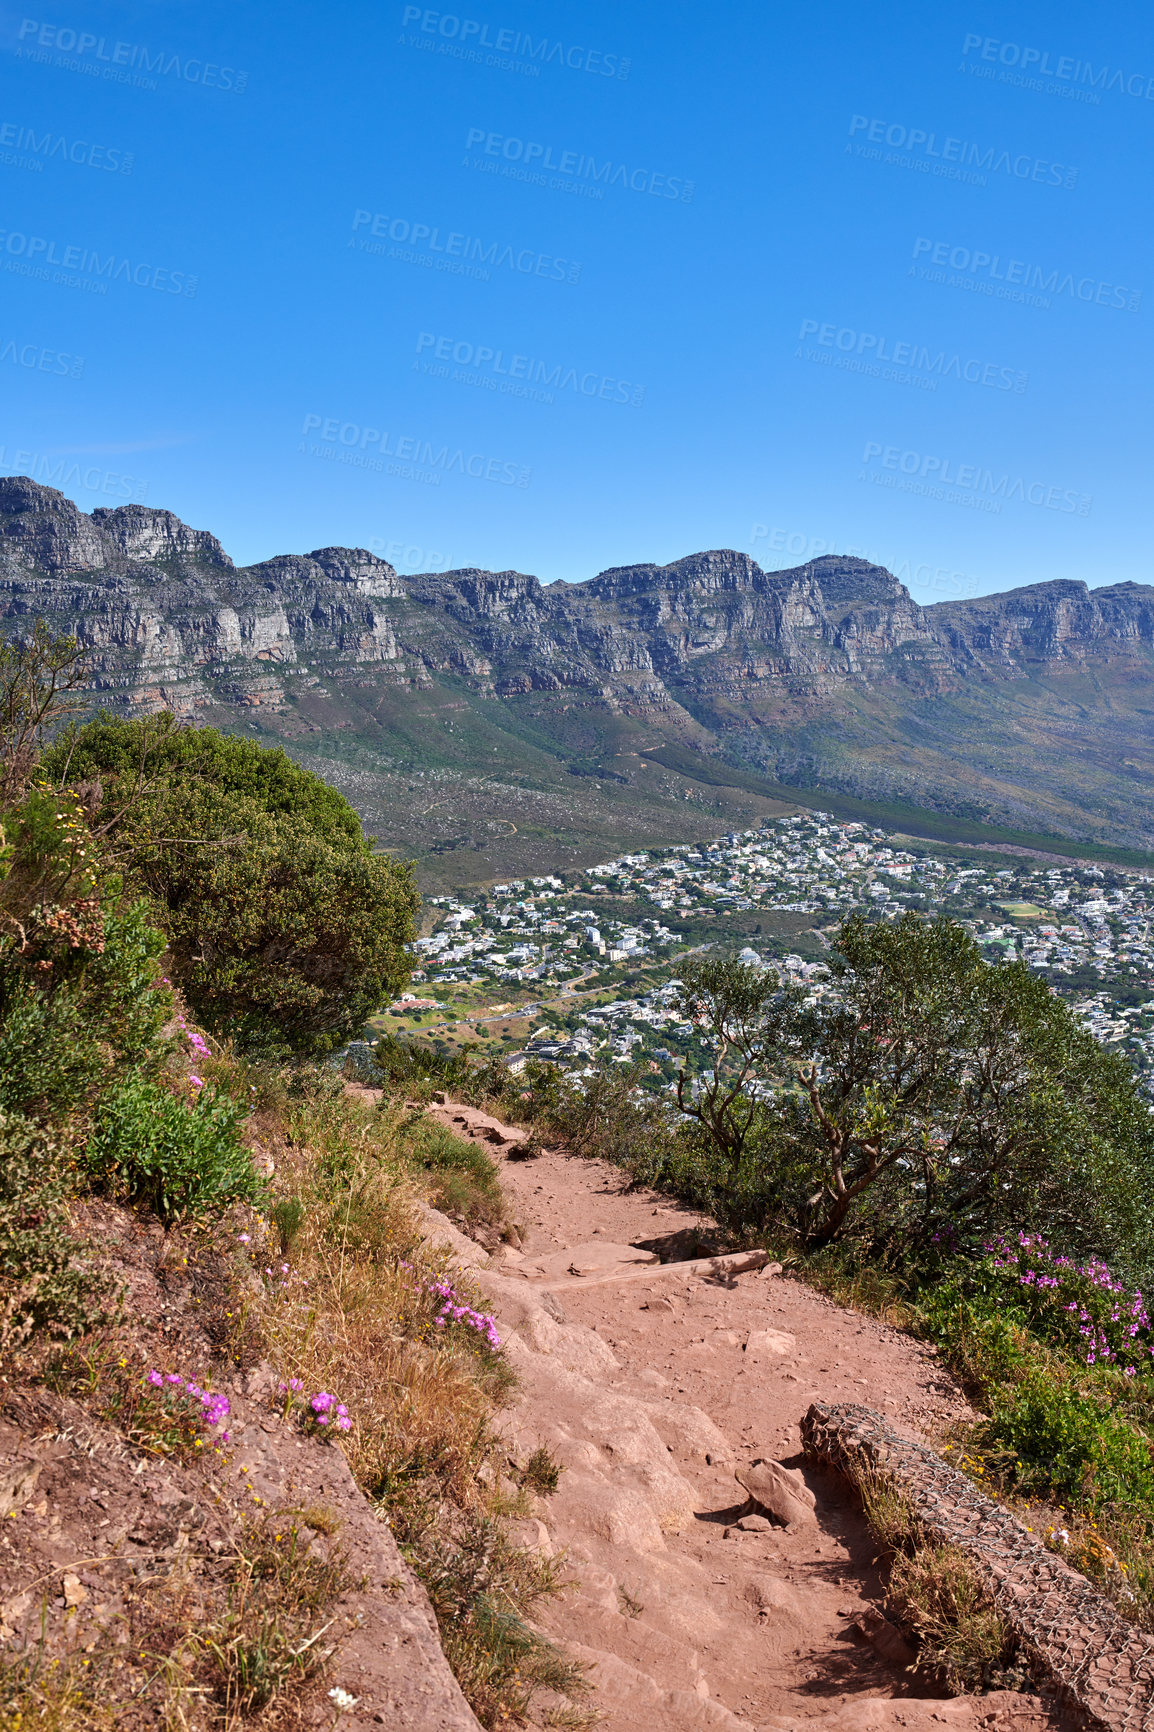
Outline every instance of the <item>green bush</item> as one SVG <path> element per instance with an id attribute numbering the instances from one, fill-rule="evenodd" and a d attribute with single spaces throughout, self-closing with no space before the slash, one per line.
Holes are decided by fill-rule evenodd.
<path id="1" fill-rule="evenodd" d="M 1032 1365 L 1021 1380 L 992 1390 L 990 1419 L 980 1429 L 987 1443 L 1012 1454 L 1007 1476 L 1023 1491 L 1042 1494 L 1093 1511 L 1154 1513 L 1154 1461 L 1149 1436 L 1109 1407 L 1105 1394 L 1079 1388 L 1074 1378 L 1056 1374 L 1053 1365 Z"/>
<path id="2" fill-rule="evenodd" d="M 226 1096 L 205 1087 L 192 1105 L 139 1075 L 131 1076 L 101 1099 L 84 1157 L 90 1176 L 133 1202 L 151 1208 L 165 1223 L 222 1209 L 233 1202 L 261 1203 L 265 1188 L 237 1131 L 244 1111 Z"/>
<path id="3" fill-rule="evenodd" d="M 858 914 L 843 923 L 830 963 L 831 992 L 811 1001 L 771 973 L 712 958 L 685 965 L 679 1012 L 708 1031 L 715 1063 L 695 1098 L 680 1090 L 679 1103 L 715 1147 L 720 1181 L 757 1141 L 767 1208 L 808 1252 L 850 1241 L 875 1262 L 904 1270 L 941 1262 L 943 1247 L 977 1255 L 989 1236 L 1014 1229 L 1045 1233 L 1060 1254 L 1107 1257 L 1123 1276 L 1134 1277 L 1153 1238 L 1154 1126 L 1131 1068 L 1080 1027 L 1070 1008 L 1021 962 L 990 966 L 962 925 L 944 918 L 929 923 L 909 913 L 897 921 L 869 924 Z"/>
<path id="4" fill-rule="evenodd" d="M 58 1121 L 85 1109 L 107 1075 L 141 1062 L 157 1040 L 171 1010 L 171 996 L 157 976 L 163 936 L 150 925 L 146 903 L 124 904 L 120 879 L 102 875 L 86 806 L 79 798 L 38 785 L 27 787 L 0 817 L 0 1106 L 41 1120 Z"/>
<path id="5" fill-rule="evenodd" d="M 425 1118 L 414 1127 L 408 1156 L 415 1166 L 432 1176 L 434 1181 L 431 1198 L 435 1206 L 462 1217 L 468 1222 L 500 1222 L 504 1213 L 504 1200 L 496 1168 L 493 1162 L 475 1143 L 454 1134 L 434 1121 Z"/>
<path id="6" fill-rule="evenodd" d="M 37 1334 L 61 1340 L 82 1333 L 101 1321 L 102 1305 L 109 1291 L 107 1282 L 82 1261 L 82 1248 L 71 1230 L 68 1209 L 69 1173 L 64 1150 L 40 1127 L 12 1113 L 0 1110 L 0 1360 L 6 1361 L 23 1344 Z"/>
<path id="7" fill-rule="evenodd" d="M 207 729 L 184 729 L 165 717 L 139 722 L 99 720 L 54 746 L 45 757 L 45 771 L 99 790 L 101 819 L 111 825 L 107 845 L 131 886 L 150 895 L 169 942 L 171 972 L 204 1025 L 251 1051 L 323 1055 L 360 1030 L 370 1014 L 408 980 L 417 895 L 410 867 L 374 852 L 354 811 L 338 792 L 278 752 Z"/>
<path id="8" fill-rule="evenodd" d="M 149 787 L 148 809 L 156 812 L 166 789 L 197 784 L 214 787 L 221 793 L 250 799 L 269 816 L 302 820 L 313 833 L 328 841 L 362 844 L 361 823 L 355 811 L 335 788 L 295 763 L 283 750 L 266 748 L 253 741 L 220 733 L 217 729 L 183 727 L 168 713 L 139 722 L 105 716 L 60 737 L 43 753 L 42 770 L 48 780 L 105 784 L 105 793 L 111 800 L 143 779 Z"/>
<path id="9" fill-rule="evenodd" d="M 115 1071 L 140 1064 L 155 1047 L 172 1007 L 172 995 L 158 978 L 157 958 L 163 949 L 163 936 L 151 926 L 146 905 L 139 901 L 122 912 L 102 915 L 99 944 L 52 949 L 46 944 L 36 947 L 46 954 L 30 958 L 0 951 L 0 1107 L 45 1120 L 58 1120 L 84 1106 L 88 1097 Z M 51 961 L 51 967 L 37 973 L 36 960 Z"/>
<path id="10" fill-rule="evenodd" d="M 989 1456 L 998 1476 L 1024 1493 L 1052 1498 L 1076 1510 L 1154 1513 L 1154 1447 L 1140 1420 L 1141 1377 L 1129 1382 L 1104 1365 L 1086 1365 L 1085 1345 L 1072 1361 L 1064 1325 L 1053 1328 L 1030 1315 L 1030 1301 L 1005 1288 L 992 1258 L 973 1269 L 958 1269 L 953 1277 L 923 1291 L 917 1305 L 922 1328 L 937 1339 L 987 1415 L 973 1430 L 971 1445 Z"/>
<path id="11" fill-rule="evenodd" d="M 465 1088 L 471 1073 L 468 1053 L 451 1055 L 434 1052 L 430 1048 L 400 1038 L 386 1031 L 377 1041 L 373 1049 L 370 1071 L 371 1080 L 393 1094 L 403 1093 L 427 1099 L 434 1087 L 459 1092 Z"/>

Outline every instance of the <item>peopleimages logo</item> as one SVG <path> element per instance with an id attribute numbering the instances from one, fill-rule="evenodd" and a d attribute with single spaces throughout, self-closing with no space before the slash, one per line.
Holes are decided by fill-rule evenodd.
<path id="1" fill-rule="evenodd" d="M 444 45 L 442 52 L 451 46 L 471 58 L 483 58 L 474 52 L 483 49 L 529 63 L 535 72 L 541 65 L 557 65 L 572 70 L 623 80 L 628 78 L 632 62 L 620 56 L 542 36 L 538 39 L 517 29 L 492 27 L 495 33 L 491 36 L 489 23 L 408 5 L 403 9 L 402 28 L 414 25 L 419 33 L 440 41 L 428 43 L 430 47 Z"/>
<path id="2" fill-rule="evenodd" d="M 631 168 L 607 158 L 600 162 L 585 153 L 472 127 L 467 134 L 465 151 L 521 165 L 527 170 L 538 170 L 543 185 L 545 170 L 606 186 L 617 186 L 639 193 L 687 203 L 692 201 L 696 183 L 640 167 Z"/>
<path id="3" fill-rule="evenodd" d="M 949 503 L 973 505 L 998 514 L 1003 503 L 1015 500 L 1033 506 L 1085 517 L 1091 513 L 1092 496 L 1069 489 L 1004 473 L 1000 475 L 978 463 L 957 463 L 953 458 L 921 453 L 870 440 L 864 446 L 862 462 L 869 465 L 880 458 L 880 468 L 859 478 L 942 499 Z"/>
<path id="4" fill-rule="evenodd" d="M 515 273 L 574 284 L 580 280 L 581 264 L 495 240 L 487 245 L 481 239 L 456 231 L 447 231 L 442 241 L 440 228 L 358 208 L 354 213 L 352 227 L 356 239 L 348 243 L 365 251 L 490 280 L 490 268 L 507 268 Z M 395 243 L 391 246 L 377 245 L 357 232 L 367 226 L 371 237 Z"/>
<path id="5" fill-rule="evenodd" d="M 0 122 L 0 146 L 25 152 L 37 159 L 59 160 L 108 172 L 133 173 L 134 155 L 121 149 L 76 138 L 70 140 L 62 135 L 11 122 Z"/>
<path id="6" fill-rule="evenodd" d="M 0 473 L 25 476 L 69 494 L 80 490 L 142 503 L 148 491 L 148 482 L 127 474 L 94 467 L 83 468 L 78 464 L 56 454 L 17 450 L 10 452 L 6 446 L 0 445 Z"/>
<path id="7" fill-rule="evenodd" d="M 945 269 L 967 278 L 990 295 L 996 291 L 1000 297 L 1051 303 L 1045 297 L 1068 295 L 1073 301 L 1137 313 L 1143 291 L 1063 270 L 1002 256 L 985 250 L 917 236 L 913 249 L 914 264 L 907 273 L 931 280 L 946 281 Z"/>
<path id="8" fill-rule="evenodd" d="M 17 33 L 17 55 L 39 62 L 52 63 L 51 49 L 56 51 L 56 64 L 118 82 L 143 84 L 147 88 L 158 88 L 150 78 L 143 81 L 133 74 L 152 74 L 239 94 L 246 89 L 248 73 L 201 58 L 184 56 L 166 49 L 153 50 L 146 45 L 112 39 L 72 27 L 46 23 L 24 18 Z"/>
<path id="9" fill-rule="evenodd" d="M 909 341 L 892 341 L 885 336 L 806 318 L 799 329 L 799 342 L 811 336 L 825 347 L 865 361 L 867 370 L 879 376 L 886 376 L 880 364 L 888 363 L 892 368 L 944 379 L 949 378 L 998 390 L 1023 394 L 1029 380 L 1026 372 L 993 362 L 979 360 Z"/>
<path id="10" fill-rule="evenodd" d="M 767 539 L 767 548 L 758 552 L 784 552 L 806 563 L 824 555 L 861 558 L 885 569 L 908 586 L 947 590 L 955 594 L 976 593 L 981 587 L 981 581 L 961 572 L 923 562 L 915 564 L 910 558 L 894 554 L 878 553 L 862 545 L 852 544 L 839 546 L 834 539 L 755 523 L 751 529 L 750 544 L 755 547 L 760 540 Z"/>
<path id="11" fill-rule="evenodd" d="M 985 175 L 1003 173 L 1009 177 L 1072 190 L 1077 183 L 1078 169 L 1023 153 L 1016 153 L 994 146 L 984 146 L 966 140 L 921 129 L 855 114 L 851 118 L 849 132 L 851 140 L 861 135 L 872 145 L 886 145 L 890 150 L 904 151 L 910 159 L 910 165 L 924 163 L 924 172 L 937 171 L 934 165 L 941 165 L 944 171 L 957 168 L 959 178 L 972 178 L 963 172 L 969 170 Z M 886 160 L 876 151 L 868 153 L 859 150 L 857 154 L 871 154 L 876 160 Z M 856 148 L 847 144 L 846 152 Z"/>
<path id="12" fill-rule="evenodd" d="M 611 403 L 641 406 L 646 388 L 614 377 L 559 364 L 552 365 L 539 359 L 487 345 L 421 332 L 417 338 L 416 353 L 446 364 L 438 367 L 425 362 L 413 362 L 425 372 L 471 384 L 484 384 L 487 388 L 511 395 L 553 402 L 552 392 L 569 390 L 578 395 Z M 449 363 L 465 371 L 450 371 Z"/>
<path id="13" fill-rule="evenodd" d="M 314 431 L 330 448 L 327 452 L 311 446 L 308 454 L 328 456 L 353 466 L 386 473 L 406 473 L 399 465 L 411 465 L 414 472 L 406 478 L 423 479 L 434 477 L 438 485 L 441 475 L 456 472 L 503 486 L 529 487 L 532 470 L 517 463 L 453 448 L 413 435 L 394 437 L 386 430 L 309 413 L 305 416 L 301 431 L 303 437 Z M 383 458 L 396 459 L 396 464 L 386 465 Z M 422 473 L 416 473 L 417 466 L 423 466 Z"/>
<path id="14" fill-rule="evenodd" d="M 186 273 L 120 256 L 114 253 L 100 254 L 95 249 L 62 243 L 46 238 L 0 229 L 0 251 L 7 255 L 3 261 L 4 268 L 15 273 L 47 281 L 68 282 L 73 286 L 89 286 L 94 292 L 106 293 L 108 283 L 118 281 L 143 288 L 194 299 L 199 279 Z"/>
<path id="15" fill-rule="evenodd" d="M 77 378 L 82 376 L 85 365 L 84 359 L 65 352 L 55 350 L 36 343 L 20 342 L 12 338 L 0 339 L 0 363 L 10 361 L 13 365 L 58 376 Z"/>
<path id="16" fill-rule="evenodd" d="M 1139 99 L 1154 100 L 1154 75 L 1129 72 L 1103 64 L 1096 69 L 1091 62 L 1074 57 L 1053 55 L 1050 50 L 1008 42 L 974 33 L 965 35 L 962 53 L 963 62 L 970 61 L 965 69 L 970 71 L 983 61 L 1034 75 L 1039 79 L 1048 77 L 1082 86 L 1099 93 L 1111 91 Z"/>

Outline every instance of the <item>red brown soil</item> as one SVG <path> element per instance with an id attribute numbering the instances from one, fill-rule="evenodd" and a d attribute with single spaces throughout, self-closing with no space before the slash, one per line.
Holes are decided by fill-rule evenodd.
<path id="1" fill-rule="evenodd" d="M 799 1422 L 811 1402 L 863 1402 L 907 1435 L 934 1443 L 972 1411 L 932 1348 L 872 1318 L 838 1305 L 793 1278 L 750 1274 L 714 1280 L 663 1274 L 583 1287 L 573 1278 L 555 1291 L 566 1323 L 584 1338 L 583 1324 L 608 1351 L 589 1382 L 557 1372 L 543 1395 L 529 1376 L 511 1425 L 521 1445 L 543 1439 L 566 1467 L 556 1499 L 539 1499 L 537 1533 L 544 1548 L 567 1546 L 576 1586 L 546 1617 L 548 1627 L 594 1666 L 606 1732 L 677 1732 L 697 1726 L 775 1732 L 997 1727 L 1003 1732 L 1037 1732 L 1059 1725 L 1038 1697 L 1007 1692 L 944 1700 L 881 1658 L 854 1623 L 885 1596 L 874 1543 L 846 1483 L 801 1455 Z M 515 1291 L 540 1298 L 542 1265 L 553 1280 L 568 1266 L 563 1254 L 604 1241 L 628 1247 L 713 1224 L 650 1190 L 631 1188 L 614 1167 L 549 1150 L 536 1159 L 508 1159 L 525 1134 L 472 1109 L 449 1103 L 430 1109 L 448 1127 L 486 1142 L 500 1166 L 512 1218 L 524 1227 L 524 1254 L 498 1252 L 491 1267 L 507 1278 L 492 1283 L 516 1319 Z M 565 1495 L 569 1474 L 612 1474 L 613 1435 L 595 1449 L 579 1405 L 596 1406 L 602 1394 L 643 1400 L 668 1448 L 668 1462 L 692 1489 L 693 1511 L 679 1529 L 647 1540 L 631 1532 L 627 1516 L 605 1521 L 599 1502 Z M 760 1457 L 800 1469 L 816 1498 L 816 1524 L 741 1532 L 735 1524 L 750 1508 L 733 1472 Z M 778 1332 L 775 1351 L 748 1339 L 766 1330 Z M 682 1422 L 693 1407 L 718 1429 Z"/>
<path id="2" fill-rule="evenodd" d="M 295 1529 L 298 1552 L 324 1564 L 343 1557 L 343 1580 L 318 1617 L 334 1656 L 326 1671 L 305 1682 L 299 1676 L 274 1708 L 281 1732 L 334 1726 L 338 1716 L 328 1693 L 336 1685 L 357 1700 L 340 1718 L 341 1732 L 478 1732 L 478 1725 L 445 1661 L 427 1595 L 405 1567 L 391 1533 L 357 1487 L 341 1450 L 286 1417 L 271 1369 L 246 1351 L 243 1337 L 222 1341 L 231 1312 L 220 1244 L 144 1225 L 126 1210 L 99 1203 L 77 1212 L 110 1271 L 125 1288 L 125 1323 L 115 1352 L 94 1358 L 92 1379 L 76 1375 L 80 1398 L 36 1383 L 0 1382 L 0 1686 L 13 1686 L 23 1669 L 61 1691 L 68 1667 L 75 1687 L 94 1700 L 91 1718 L 79 1703 L 24 1715 L 0 1712 L 3 1726 L 113 1726 L 131 1732 L 161 1727 L 239 1724 L 213 1700 L 221 1680 L 207 1660 L 192 1675 L 194 1700 L 162 1701 L 167 1656 L 227 1612 L 233 1568 L 263 1523 Z M 126 1435 L 118 1397 L 139 1388 L 148 1365 L 199 1377 L 230 1398 L 229 1445 L 162 1455 L 140 1433 Z M 244 1627 L 250 1642 L 259 1634 L 256 1619 Z"/>

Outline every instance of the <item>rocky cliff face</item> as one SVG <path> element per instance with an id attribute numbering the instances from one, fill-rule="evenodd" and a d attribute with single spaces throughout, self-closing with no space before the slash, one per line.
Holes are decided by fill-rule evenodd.
<path id="1" fill-rule="evenodd" d="M 827 557 L 793 570 L 766 573 L 749 556 L 728 550 L 696 554 L 664 567 L 641 565 L 608 570 L 584 584 L 543 586 L 532 576 L 471 570 L 406 578 L 366 551 L 331 547 L 238 569 L 211 534 L 189 528 L 170 513 L 135 504 L 85 515 L 56 491 L 19 477 L 0 481 L 0 609 L 10 631 L 37 615 L 75 634 L 92 652 L 97 689 L 131 708 L 167 703 L 185 710 L 216 699 L 278 701 L 287 683 L 310 673 L 340 680 L 368 667 L 408 683 L 451 668 L 498 690 L 582 688 L 609 696 L 617 685 L 658 702 L 692 702 L 695 691 L 774 680 L 790 688 L 831 691 L 843 683 L 913 677 L 930 686 L 984 673 L 1012 677 L 1045 665 L 1149 645 L 1154 635 L 1154 590 L 1130 584 L 1092 593 L 1076 582 L 1043 584 L 978 601 L 919 607 L 891 574 L 860 559 Z"/>
<path id="2" fill-rule="evenodd" d="M 1127 583 L 1092 591 L 1077 582 L 1044 583 L 977 600 L 918 606 L 890 572 L 859 559 L 829 556 L 791 570 L 766 573 L 746 554 L 725 550 L 695 554 L 665 566 L 614 567 L 583 583 L 543 585 L 532 575 L 474 570 L 406 577 L 364 550 L 330 547 L 238 569 L 211 534 L 189 528 L 170 513 L 135 504 L 86 515 L 53 490 L 19 477 L 0 480 L 0 629 L 17 635 L 39 616 L 89 648 L 93 702 L 132 713 L 165 706 L 220 722 L 243 707 L 284 738 L 339 727 L 393 729 L 399 695 L 450 685 L 464 705 L 502 703 L 503 725 L 546 733 L 561 760 L 585 749 L 604 753 L 614 717 L 658 731 L 651 738 L 735 756 L 776 776 L 948 806 L 977 773 L 1006 783 L 1006 752 L 1021 756 L 1009 781 L 1048 783 L 1100 726 L 1109 734 L 1121 707 L 1142 739 L 1150 727 L 1138 695 L 1154 674 L 1154 588 Z M 1022 820 L 1026 810 L 991 783 L 976 801 Z M 1092 720 L 1072 686 L 1094 669 Z M 1094 744 L 1099 761 L 1119 756 L 1119 740 L 1103 736 Z M 572 718 L 579 711 L 588 725 L 578 741 Z M 1022 704 L 1033 719 L 1022 736 Z"/>

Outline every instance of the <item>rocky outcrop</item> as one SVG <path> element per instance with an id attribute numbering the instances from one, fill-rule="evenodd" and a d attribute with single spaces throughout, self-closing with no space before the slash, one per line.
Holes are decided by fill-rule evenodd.
<path id="1" fill-rule="evenodd" d="M 877 1475 L 907 1496 L 919 1526 L 933 1542 L 962 1549 L 997 1607 L 1012 1628 L 1036 1677 L 1045 1678 L 1079 1725 L 1101 1732 L 1148 1732 L 1154 1721 L 1154 1669 L 1148 1632 L 1126 1618 L 1084 1576 L 1041 1542 L 1031 1529 L 926 1446 L 893 1430 L 879 1414 L 861 1405 L 812 1403 L 801 1428 L 808 1453 L 838 1468 L 858 1485 Z"/>
<path id="2" fill-rule="evenodd" d="M 0 616 L 15 635 L 39 617 L 76 638 L 89 651 L 93 700 L 132 712 L 167 706 L 185 712 L 210 703 L 282 702 L 286 677 L 315 682 L 313 667 L 341 670 L 396 662 L 400 653 L 384 605 L 403 595 L 392 567 L 365 551 L 327 547 L 305 557 L 285 556 L 239 571 L 212 535 L 189 528 L 170 513 L 136 504 L 86 515 L 55 491 L 18 477 L 0 480 Z"/>
<path id="3" fill-rule="evenodd" d="M 914 678 L 927 688 L 981 672 L 1006 676 L 1154 643 L 1154 590 L 1128 583 L 1093 593 L 1077 582 L 1044 584 L 981 600 L 919 607 L 892 574 L 861 559 L 829 556 L 791 570 L 766 573 L 746 554 L 725 550 L 696 554 L 663 567 L 647 564 L 609 569 L 585 583 L 541 585 L 532 575 L 472 569 L 406 578 L 365 550 L 330 547 L 237 569 L 214 537 L 161 510 L 134 504 L 86 515 L 53 490 L 17 476 L 0 481 L 0 614 L 11 629 L 38 615 L 75 634 L 91 650 L 97 688 L 132 709 L 165 702 L 186 710 L 212 701 L 283 700 L 287 688 L 310 674 L 340 681 L 384 670 L 406 682 L 450 669 L 499 692 L 579 689 L 605 696 L 640 696 L 693 713 L 704 695 L 772 682 L 792 691 L 829 692 L 848 683 Z"/>
<path id="4" fill-rule="evenodd" d="M 1149 804 L 1134 743 L 1154 752 L 1153 709 L 1141 696 L 1154 673 L 1154 588 L 1125 583 L 1093 591 L 1072 580 L 1039 584 L 982 599 L 919 606 L 892 573 L 861 559 L 830 555 L 789 570 L 766 572 L 746 553 L 715 549 L 662 565 L 614 567 L 582 583 L 549 583 L 516 571 L 402 575 L 366 550 L 329 547 L 237 568 L 214 537 L 163 511 L 135 504 L 86 515 L 57 491 L 16 476 L 0 481 L 0 630 L 18 635 L 39 617 L 89 650 L 90 703 L 133 714 L 164 706 L 220 724 L 259 708 L 261 726 L 287 742 L 348 729 L 392 761 L 444 764 L 469 775 L 514 767 L 507 760 L 623 779 L 604 759 L 644 750 L 691 750 L 746 764 L 772 779 L 1077 834 L 1085 812 L 1093 834 L 1148 841 Z M 441 712 L 472 708 L 477 726 L 458 730 Z"/>
<path id="5" fill-rule="evenodd" d="M 998 596 L 959 603 L 942 603 L 930 610 L 938 635 L 962 666 L 968 661 L 994 671 L 1021 674 L 1040 668 L 1080 664 L 1096 656 L 1122 655 L 1154 644 L 1154 588 L 1128 583 L 1092 591 L 1080 582 L 1063 580 L 1026 587 Z"/>

